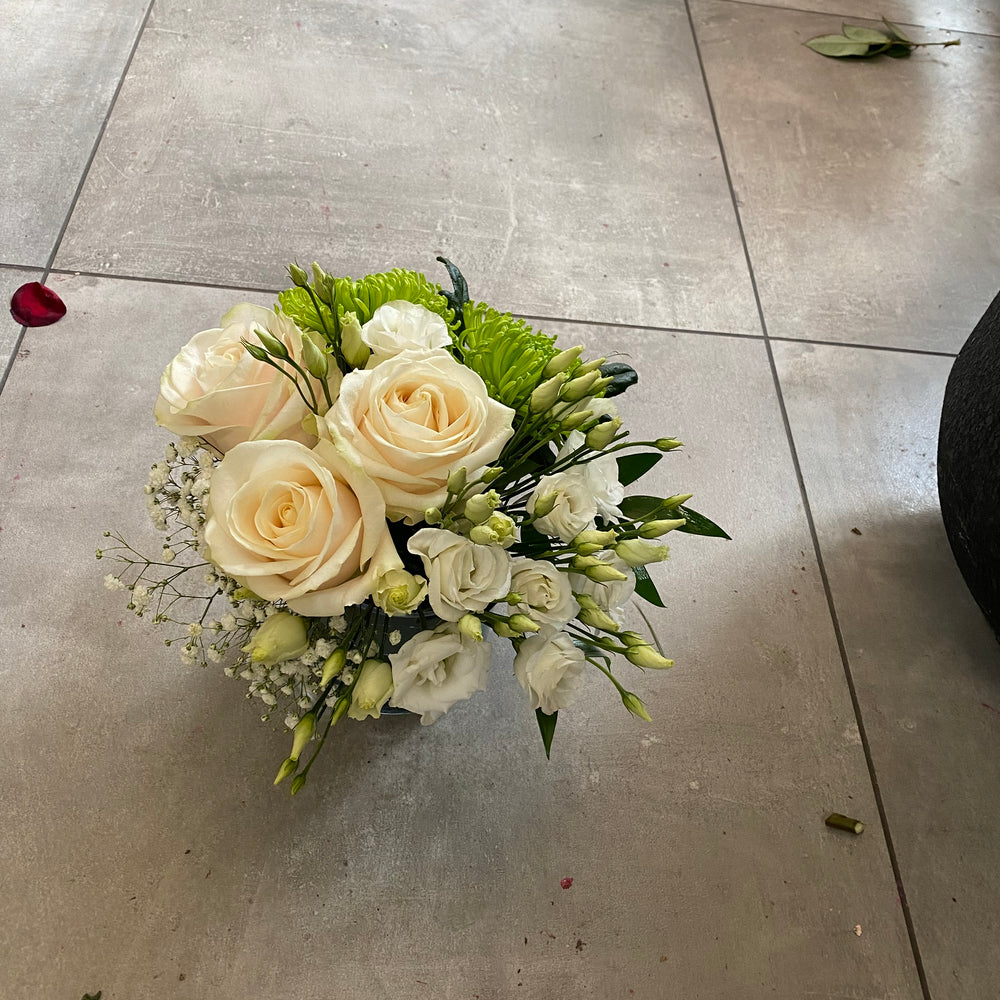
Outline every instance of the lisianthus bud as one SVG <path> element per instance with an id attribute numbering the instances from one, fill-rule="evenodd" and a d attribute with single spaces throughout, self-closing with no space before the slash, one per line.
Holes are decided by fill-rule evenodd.
<path id="1" fill-rule="evenodd" d="M 675 661 L 662 657 L 650 644 L 643 644 L 630 647 L 624 654 L 629 661 L 640 667 L 652 669 L 665 669 L 673 666 Z"/>
<path id="2" fill-rule="evenodd" d="M 578 620 L 590 627 L 605 631 L 616 633 L 621 626 L 605 612 L 595 605 L 593 608 L 581 608 L 577 616 Z"/>
<path id="3" fill-rule="evenodd" d="M 298 769 L 298 760 L 288 756 L 281 766 L 274 781 L 274 785 L 277 785 L 292 774 Z"/>
<path id="4" fill-rule="evenodd" d="M 303 359 L 306 368 L 315 378 L 323 379 L 327 376 L 329 368 L 328 359 L 324 351 L 316 344 L 310 331 L 305 331 L 302 338 Z"/>
<path id="5" fill-rule="evenodd" d="M 638 532 L 641 538 L 648 539 L 656 538 L 666 533 L 682 526 L 687 523 L 685 518 L 679 519 L 669 519 L 655 520 L 646 522 L 639 527 Z"/>
<path id="6" fill-rule="evenodd" d="M 517 605 L 524 602 L 524 595 L 515 591 L 511 591 L 504 598 L 505 603 L 512 605 Z"/>
<path id="7" fill-rule="evenodd" d="M 464 509 L 464 516 L 474 524 L 480 524 L 486 521 L 491 515 L 500 502 L 500 496 L 495 490 L 489 490 L 488 492 L 475 495 L 467 500 Z M 452 492 L 460 492 L 456 490 Z"/>
<path id="8" fill-rule="evenodd" d="M 622 425 L 622 419 L 617 416 L 609 420 L 600 423 L 586 434 L 585 441 L 588 447 L 596 451 L 603 450 L 612 440 L 618 432 Z"/>
<path id="9" fill-rule="evenodd" d="M 482 624 L 478 617 L 470 613 L 468 613 L 458 620 L 458 626 L 461 633 L 467 637 L 477 642 L 483 641 Z"/>
<path id="10" fill-rule="evenodd" d="M 553 509 L 559 497 L 559 491 L 552 489 L 538 496 L 535 501 L 532 510 L 533 518 L 538 519 L 547 516 Z"/>
<path id="11" fill-rule="evenodd" d="M 398 616 L 407 614 L 416 609 L 427 594 L 427 582 L 425 578 L 413 574 L 403 569 L 392 569 L 380 576 L 372 593 L 372 601 L 389 616 Z"/>
<path id="12" fill-rule="evenodd" d="M 585 375 L 572 379 L 564 385 L 560 394 L 560 398 L 567 402 L 576 402 L 591 394 L 591 389 L 600 377 L 598 372 L 593 371 Z"/>
<path id="13" fill-rule="evenodd" d="M 659 438 L 655 443 L 657 448 L 663 451 L 670 451 L 682 446 L 684 443 L 679 440 L 671 438 Z"/>
<path id="14" fill-rule="evenodd" d="M 681 505 L 691 498 L 694 494 L 679 494 L 663 499 L 662 506 L 666 509 L 670 509 Z"/>
<path id="15" fill-rule="evenodd" d="M 627 539 L 616 543 L 615 552 L 618 557 L 630 567 L 642 566 L 647 564 L 664 560 L 669 557 L 669 546 L 660 545 L 641 539 Z"/>
<path id="16" fill-rule="evenodd" d="M 245 349 L 254 359 L 259 361 L 268 362 L 270 356 L 266 350 L 262 347 L 241 339 L 242 344 Z"/>
<path id="17" fill-rule="evenodd" d="M 447 480 L 447 490 L 453 494 L 460 494 L 465 488 L 467 484 L 467 471 L 464 466 L 452 471 Z"/>
<path id="18" fill-rule="evenodd" d="M 264 620 L 247 646 L 243 647 L 243 652 L 249 652 L 253 662 L 271 666 L 279 662 L 300 656 L 308 650 L 309 645 L 305 618 L 286 612 L 277 612 Z"/>
<path id="19" fill-rule="evenodd" d="M 484 524 L 474 526 L 469 533 L 470 540 L 477 544 L 490 545 L 498 545 L 506 549 L 517 540 L 517 527 L 515 522 L 507 515 L 501 512 L 494 512 Z"/>
<path id="20" fill-rule="evenodd" d="M 629 579 L 627 575 L 614 567 L 600 562 L 596 565 L 590 566 L 584 571 L 587 578 L 600 583 L 607 583 L 615 581 L 625 581 Z"/>
<path id="21" fill-rule="evenodd" d="M 333 298 L 334 284 L 334 278 L 326 272 L 315 260 L 312 264 L 313 276 L 313 287 L 318 297 L 327 304 L 331 304 Z"/>
<path id="22" fill-rule="evenodd" d="M 498 466 L 488 468 L 482 472 L 480 479 L 484 484 L 489 484 L 496 480 L 504 472 L 503 467 Z"/>
<path id="23" fill-rule="evenodd" d="M 304 287 L 308 285 L 309 281 L 307 273 L 303 268 L 293 262 L 288 267 L 289 274 L 293 284 L 300 287 Z"/>
<path id="24" fill-rule="evenodd" d="M 340 648 L 336 650 L 325 660 L 320 685 L 321 688 L 325 688 L 334 677 L 341 673 L 346 663 L 346 649 Z"/>
<path id="25" fill-rule="evenodd" d="M 540 631 L 540 626 L 525 615 L 519 613 L 509 617 L 509 624 L 511 629 L 521 634 L 532 633 Z"/>
<path id="26" fill-rule="evenodd" d="M 574 537 L 571 544 L 574 549 L 579 552 L 581 546 L 590 545 L 597 545 L 599 549 L 603 549 L 613 544 L 617 538 L 616 533 L 612 530 L 588 529 L 581 532 Z"/>
<path id="27" fill-rule="evenodd" d="M 568 416 L 561 421 L 559 427 L 560 431 L 567 432 L 574 430 L 593 418 L 593 411 L 588 409 L 573 413 Z"/>
<path id="28" fill-rule="evenodd" d="M 292 780 L 290 791 L 293 796 L 297 794 L 305 784 L 307 779 L 307 772 L 303 771 L 302 773 L 296 775 Z"/>
<path id="29" fill-rule="evenodd" d="M 549 360 L 543 370 L 543 377 L 548 378 L 563 372 L 573 364 L 580 356 L 583 350 L 583 346 L 576 346 L 571 348 L 561 351 Z"/>
<path id="30" fill-rule="evenodd" d="M 552 408 L 560 396 L 560 391 L 566 380 L 564 373 L 558 373 L 541 383 L 532 391 L 529 403 L 529 408 L 532 413 L 544 412 Z"/>
<path id="31" fill-rule="evenodd" d="M 296 725 L 293 734 L 293 747 L 289 756 L 290 760 L 297 762 L 302 752 L 311 739 L 315 729 L 316 715 L 310 711 L 303 716 Z"/>
<path id="32" fill-rule="evenodd" d="M 508 626 L 506 622 L 500 621 L 495 621 L 491 626 L 496 634 L 502 638 L 513 639 L 521 638 L 522 634 L 515 631 Z"/>
<path id="33" fill-rule="evenodd" d="M 233 601 L 256 600 L 262 600 L 259 596 L 249 588 L 244 586 L 236 588 L 231 596 Z M 247 648 L 242 651 L 249 651 Z"/>
<path id="34" fill-rule="evenodd" d="M 577 377 L 582 376 L 598 370 L 606 362 L 607 358 L 597 358 L 589 361 L 581 365 L 573 374 Z"/>
<path id="35" fill-rule="evenodd" d="M 633 692 L 623 691 L 621 695 L 623 703 L 630 713 L 648 722 L 652 721 L 644 704 Z"/>
<path id="36" fill-rule="evenodd" d="M 649 645 L 648 640 L 640 634 L 633 631 L 626 631 L 619 634 L 619 638 L 627 646 L 631 647 L 641 645 Z"/>
<path id="37" fill-rule="evenodd" d="M 354 368 L 364 368 L 371 355 L 370 349 L 362 338 L 360 321 L 354 311 L 345 313 L 340 322 L 340 348 L 346 362 Z"/>
<path id="38" fill-rule="evenodd" d="M 386 661 L 377 659 L 366 659 L 362 665 L 361 674 L 352 691 L 351 703 L 348 713 L 349 718 L 361 721 L 369 717 L 378 718 L 382 708 L 392 695 L 393 685 L 391 665 Z"/>
<path id="39" fill-rule="evenodd" d="M 283 359 L 289 359 L 289 353 L 286 347 L 280 340 L 259 324 L 254 323 L 252 328 L 254 333 L 261 342 L 263 346 L 270 355 Z"/>
<path id="40" fill-rule="evenodd" d="M 424 520 L 426 524 L 433 525 L 440 524 L 444 518 L 439 507 L 428 507 L 424 512 Z"/>

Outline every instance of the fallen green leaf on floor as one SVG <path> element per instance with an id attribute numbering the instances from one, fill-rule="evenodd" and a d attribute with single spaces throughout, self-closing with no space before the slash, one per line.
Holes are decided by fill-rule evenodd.
<path id="1" fill-rule="evenodd" d="M 95 995 L 85 994 L 82 998 L 82 1000 L 101 1000 L 102 992 L 100 989 Z"/>
<path id="2" fill-rule="evenodd" d="M 913 42 L 892 22 L 882 19 L 887 31 L 861 26 L 842 24 L 842 33 L 817 36 L 808 40 L 803 44 L 822 55 L 835 58 L 850 57 L 864 58 L 884 54 L 896 57 L 907 56 L 917 47 L 961 45 L 960 39 L 953 39 L 942 42 Z"/>

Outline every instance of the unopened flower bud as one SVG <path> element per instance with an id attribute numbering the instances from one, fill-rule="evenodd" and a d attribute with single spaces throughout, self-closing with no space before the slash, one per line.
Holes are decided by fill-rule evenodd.
<path id="1" fill-rule="evenodd" d="M 508 626 L 506 622 L 500 621 L 496 621 L 491 626 L 496 634 L 502 638 L 512 639 L 521 638 L 521 633 L 516 632 Z"/>
<path id="2" fill-rule="evenodd" d="M 346 663 L 346 649 L 340 648 L 336 650 L 325 660 L 320 685 L 321 688 L 325 688 L 335 676 L 341 673 Z"/>
<path id="3" fill-rule="evenodd" d="M 480 524 L 486 521 L 491 515 L 500 502 L 500 496 L 496 491 L 490 490 L 485 493 L 481 493 L 471 497 L 466 502 L 463 515 L 474 524 Z M 451 492 L 461 492 L 456 489 Z"/>
<path id="4" fill-rule="evenodd" d="M 602 450 L 609 445 L 622 426 L 622 418 L 616 417 L 599 423 L 586 434 L 585 441 L 588 447 L 596 451 Z"/>
<path id="5" fill-rule="evenodd" d="M 593 418 L 593 411 L 588 409 L 577 412 L 571 414 L 562 420 L 559 425 L 559 430 L 563 432 L 569 432 L 581 426 Z"/>
<path id="6" fill-rule="evenodd" d="M 509 624 L 511 629 L 521 634 L 534 633 L 540 631 L 540 626 L 527 616 L 519 613 L 509 617 Z"/>
<path id="7" fill-rule="evenodd" d="M 600 377 L 598 372 L 591 372 L 586 375 L 571 380 L 564 385 L 559 397 L 566 402 L 576 402 L 591 394 L 591 389 Z"/>
<path id="8" fill-rule="evenodd" d="M 280 340 L 259 324 L 253 324 L 253 331 L 269 354 L 285 360 L 289 359 L 289 353 L 286 347 Z"/>
<path id="9" fill-rule="evenodd" d="M 434 506 L 424 510 L 424 522 L 431 525 L 441 524 L 443 516 L 439 507 Z"/>
<path id="10" fill-rule="evenodd" d="M 669 546 L 655 544 L 649 541 L 641 539 L 627 539 L 619 542 L 615 547 L 615 554 L 630 567 L 642 566 L 667 559 L 669 555 Z"/>
<path id="11" fill-rule="evenodd" d="M 310 374 L 319 379 L 323 379 L 327 376 L 329 368 L 328 358 L 326 354 L 315 342 L 310 332 L 304 332 L 302 339 L 302 351 L 304 364 Z"/>
<path id="12" fill-rule="evenodd" d="M 585 363 L 575 370 L 574 375 L 577 377 L 585 375 L 597 370 L 606 362 L 607 358 L 598 358 Z"/>
<path id="13" fill-rule="evenodd" d="M 298 768 L 298 760 L 291 757 L 287 757 L 281 766 L 274 781 L 274 785 L 277 785 L 295 772 Z"/>
<path id="14" fill-rule="evenodd" d="M 288 266 L 289 274 L 293 284 L 299 287 L 304 287 L 308 285 L 309 281 L 307 272 L 297 264 L 293 263 Z"/>
<path id="15" fill-rule="evenodd" d="M 313 271 L 313 287 L 318 297 L 329 306 L 332 302 L 334 287 L 334 278 L 326 272 L 318 263 L 314 261 L 311 266 Z"/>
<path id="16" fill-rule="evenodd" d="M 535 519 L 542 518 L 548 515 L 553 509 L 559 497 L 559 490 L 549 490 L 535 498 L 534 503 L 531 508 L 531 513 Z"/>
<path id="17" fill-rule="evenodd" d="M 679 440 L 671 438 L 661 438 L 656 440 L 655 446 L 662 451 L 670 451 L 682 446 L 684 443 Z"/>
<path id="18" fill-rule="evenodd" d="M 257 361 L 268 362 L 270 356 L 266 350 L 262 347 L 249 342 L 245 340 L 241 340 L 242 345 L 247 352 Z"/>
<path id="19" fill-rule="evenodd" d="M 571 544 L 575 550 L 580 551 L 580 546 L 596 544 L 603 549 L 614 543 L 616 539 L 616 533 L 612 530 L 587 529 L 577 534 L 573 539 Z"/>
<path id="20" fill-rule="evenodd" d="M 367 364 L 371 354 L 370 348 L 362 339 L 360 322 L 356 313 L 352 311 L 344 314 L 340 321 L 340 349 L 346 362 L 355 369 L 362 369 Z"/>
<path id="21" fill-rule="evenodd" d="M 583 350 L 583 346 L 577 346 L 561 351 L 549 360 L 543 370 L 543 377 L 549 378 L 563 372 L 576 362 Z"/>
<path id="22" fill-rule="evenodd" d="M 661 502 L 664 509 L 671 509 L 681 505 L 691 498 L 694 494 L 679 494 L 666 498 Z"/>
<path id="23" fill-rule="evenodd" d="M 649 645 L 648 640 L 641 635 L 633 631 L 620 632 L 619 638 L 625 645 L 630 647 L 640 645 Z"/>
<path id="24" fill-rule="evenodd" d="M 621 695 L 623 703 L 630 713 L 648 722 L 652 721 L 650 716 L 643 702 L 633 692 L 624 691 Z"/>
<path id="25" fill-rule="evenodd" d="M 452 471 L 447 480 L 447 490 L 453 494 L 460 494 L 465 488 L 467 484 L 467 471 L 464 466 Z"/>
<path id="26" fill-rule="evenodd" d="M 625 581 L 629 579 L 627 575 L 614 567 L 604 563 L 600 563 L 595 566 L 591 566 L 584 571 L 588 579 L 601 583 L 607 583 L 615 581 Z"/>
<path id="27" fill-rule="evenodd" d="M 306 622 L 304 618 L 288 612 L 277 612 L 264 620 L 247 646 L 243 647 L 243 652 L 250 652 L 252 662 L 270 666 L 283 661 L 296 658 L 306 652 L 309 647 Z"/>
<path id="28" fill-rule="evenodd" d="M 531 393 L 529 404 L 530 412 L 535 413 L 545 412 L 553 407 L 560 395 L 560 390 L 566 381 L 564 373 L 554 375 L 538 385 Z"/>
<path id="29" fill-rule="evenodd" d="M 510 591 L 503 599 L 508 605 L 517 605 L 524 602 L 524 595 L 515 591 Z"/>
<path id="30" fill-rule="evenodd" d="M 608 564 L 592 555 L 575 555 L 571 561 L 571 569 L 575 572 L 585 573 L 589 569 L 601 566 L 605 566 Z"/>
<path id="31" fill-rule="evenodd" d="M 360 721 L 370 717 L 378 718 L 382 708 L 392 695 L 393 689 L 392 669 L 387 661 L 376 659 L 364 660 L 360 676 L 352 691 L 351 704 L 348 710 L 348 717 Z"/>
<path id="32" fill-rule="evenodd" d="M 307 779 L 307 774 L 305 771 L 293 777 L 290 789 L 290 791 L 293 796 L 297 794 L 305 784 Z"/>
<path id="33" fill-rule="evenodd" d="M 468 612 L 460 618 L 458 624 L 459 630 L 465 636 L 477 642 L 483 641 L 482 625 L 478 617 Z"/>
<path id="34" fill-rule="evenodd" d="M 655 520 L 646 522 L 639 527 L 638 533 L 641 538 L 648 539 L 656 538 L 686 524 L 686 519 L 682 518 L 680 519 L 669 519 Z"/>
<path id="35" fill-rule="evenodd" d="M 485 469 L 480 476 L 480 480 L 485 484 L 489 484 L 496 480 L 504 472 L 503 468 L 499 466 L 496 466 Z"/>
<path id="36" fill-rule="evenodd" d="M 293 745 L 288 759 L 297 762 L 302 752 L 313 736 L 316 719 L 315 713 L 310 711 L 303 716 L 296 725 L 293 734 Z"/>
<path id="37" fill-rule="evenodd" d="M 665 669 L 673 666 L 675 662 L 662 656 L 649 644 L 631 646 L 624 654 L 626 658 L 636 666 L 652 669 Z"/>
<path id="38" fill-rule="evenodd" d="M 604 611 L 595 605 L 593 608 L 586 608 L 582 607 L 577 616 L 577 619 L 589 627 L 596 628 L 602 631 L 606 631 L 615 633 L 619 631 L 620 625 L 616 622 Z"/>

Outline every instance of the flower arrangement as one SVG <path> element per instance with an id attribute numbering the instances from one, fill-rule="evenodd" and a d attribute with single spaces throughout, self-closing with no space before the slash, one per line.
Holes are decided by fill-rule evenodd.
<path id="1" fill-rule="evenodd" d="M 713 523 L 685 505 L 690 496 L 626 495 L 625 489 L 681 443 L 670 437 L 632 443 L 612 399 L 638 380 L 630 365 L 582 358 L 582 347 L 564 350 L 524 321 L 469 299 L 465 278 L 451 262 L 442 257 L 454 289 L 447 292 L 418 272 L 395 270 L 354 280 L 290 265 L 291 287 L 279 294 L 274 310 L 237 304 L 215 328 L 196 334 L 164 371 L 154 411 L 157 422 L 180 437 L 152 467 L 146 494 L 152 520 L 166 536 L 158 558 L 148 560 L 116 533 L 98 554 L 124 565 L 105 585 L 129 592 L 129 610 L 183 628 L 171 638 L 187 663 L 226 663 L 225 673 L 248 682 L 248 693 L 292 731 L 292 749 L 276 775 L 298 793 L 333 726 L 344 716 L 361 721 L 391 710 L 415 712 L 426 725 L 485 686 L 492 652 L 484 630 L 511 641 L 514 673 L 535 711 L 548 756 L 559 711 L 571 703 L 590 664 L 615 686 L 627 711 L 649 721 L 646 706 L 612 672 L 613 656 L 643 669 L 670 667 L 657 644 L 623 627 L 623 607 L 634 594 L 663 607 L 645 566 L 668 556 L 661 538 L 672 531 L 729 537 Z"/>

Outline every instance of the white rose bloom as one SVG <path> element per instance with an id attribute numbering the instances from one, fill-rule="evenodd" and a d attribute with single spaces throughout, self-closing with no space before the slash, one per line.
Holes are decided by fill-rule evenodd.
<path id="1" fill-rule="evenodd" d="M 283 600 L 298 614 L 309 616 L 335 616 L 369 596 L 378 580 L 389 570 L 402 567 L 385 522 L 384 507 L 377 487 L 328 442 L 321 441 L 313 451 L 294 441 L 262 441 L 239 444 L 225 455 L 214 473 L 206 503 L 205 537 L 213 564 L 268 601 Z"/>
<path id="2" fill-rule="evenodd" d="M 431 630 L 421 632 L 405 643 L 398 652 L 389 654 L 394 688 L 389 704 L 421 715 L 421 725 L 432 724 L 455 703 L 486 687 L 490 658 L 490 644 L 463 635 L 457 624 L 445 623 Z"/>
<path id="3" fill-rule="evenodd" d="M 573 592 L 590 596 L 600 608 L 620 622 L 624 614 L 624 607 L 631 598 L 635 590 L 635 572 L 611 551 L 605 550 L 596 554 L 594 557 L 627 575 L 626 581 L 613 581 L 602 583 L 591 580 L 582 574 L 569 574 Z"/>
<path id="4" fill-rule="evenodd" d="M 444 529 L 424 528 L 416 532 L 407 543 L 408 550 L 421 558 L 428 581 L 428 598 L 435 614 L 445 621 L 456 622 L 468 612 L 480 612 L 509 593 L 511 578 L 511 557 L 502 547 L 475 544 L 465 537 Z"/>
<path id="5" fill-rule="evenodd" d="M 554 628 L 546 628 L 522 641 L 514 658 L 514 673 L 521 686 L 530 696 L 532 709 L 541 709 L 544 714 L 552 714 L 570 704 L 576 695 L 585 661 L 583 651 L 576 646 L 569 635 Z"/>
<path id="6" fill-rule="evenodd" d="M 568 575 L 549 562 L 522 557 L 512 560 L 510 590 L 522 596 L 523 602 L 511 606 L 512 613 L 522 613 L 541 625 L 562 625 L 574 618 L 579 610 Z"/>
<path id="7" fill-rule="evenodd" d="M 302 364 L 302 333 L 290 319 L 258 305 L 241 304 L 228 311 L 222 319 L 222 327 L 197 333 L 163 372 L 154 412 L 157 423 L 177 434 L 201 437 L 223 454 L 243 441 L 266 439 L 291 439 L 311 446 L 317 439 L 303 430 L 302 421 L 309 411 L 292 382 L 269 365 L 253 358 L 240 341 L 259 342 L 251 327 L 258 323 L 284 344 L 292 358 Z M 334 394 L 339 384 L 340 372 L 332 366 L 329 381 Z M 324 398 L 321 389 L 316 385 L 317 399 Z"/>
<path id="8" fill-rule="evenodd" d="M 405 351 L 374 368 L 354 371 L 344 377 L 339 398 L 320 424 L 333 439 L 356 454 L 356 460 L 381 489 L 389 518 L 413 524 L 421 520 L 426 508 L 444 503 L 448 477 L 456 468 L 465 467 L 470 476 L 494 462 L 511 435 L 514 411 L 490 398 L 482 379 L 443 350 Z"/>
<path id="9" fill-rule="evenodd" d="M 403 300 L 393 300 L 376 309 L 370 320 L 361 327 L 361 338 L 373 353 L 367 367 L 371 368 L 405 350 L 418 350 L 449 347 L 452 340 L 447 324 L 441 316 L 422 305 Z"/>

